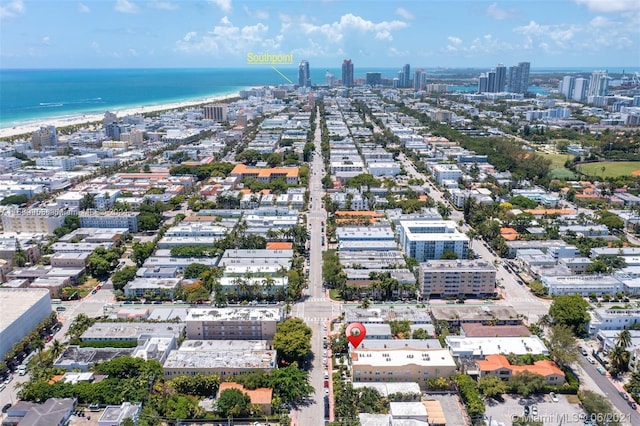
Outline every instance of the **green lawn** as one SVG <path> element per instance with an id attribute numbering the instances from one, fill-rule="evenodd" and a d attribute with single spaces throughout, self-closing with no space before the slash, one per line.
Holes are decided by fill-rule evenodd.
<path id="1" fill-rule="evenodd" d="M 630 162 L 600 162 L 584 164 L 578 166 L 579 170 L 585 174 L 597 177 L 608 177 L 631 176 L 634 171 L 640 171 L 640 162 Z M 603 169 L 604 166 L 604 173 Z"/>
<path id="2" fill-rule="evenodd" d="M 577 178 L 572 171 L 564 167 L 565 162 L 570 159 L 573 159 L 573 155 L 565 154 L 552 154 L 542 153 L 538 152 L 537 154 L 542 156 L 547 159 L 551 160 L 550 173 L 552 178 L 561 179 L 573 179 Z"/>

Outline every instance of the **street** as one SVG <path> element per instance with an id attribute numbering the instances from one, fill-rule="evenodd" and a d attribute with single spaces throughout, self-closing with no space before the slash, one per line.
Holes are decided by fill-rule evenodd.
<path id="1" fill-rule="evenodd" d="M 322 336 L 327 332 L 323 329 L 322 324 L 328 324 L 331 317 L 339 315 L 341 306 L 330 301 L 322 287 L 322 254 L 326 247 L 322 242 L 324 232 L 323 225 L 326 221 L 327 215 L 323 207 L 322 198 L 324 193 L 321 181 L 324 174 L 324 167 L 320 150 L 321 136 L 319 121 L 320 115 L 317 111 L 318 123 L 316 127 L 314 140 L 316 147 L 315 154 L 312 160 L 310 169 L 310 193 L 309 210 L 307 214 L 307 224 L 310 230 L 309 286 L 301 301 L 293 306 L 292 315 L 301 318 L 312 330 L 312 350 L 314 355 L 310 372 L 310 382 L 316 391 L 308 405 L 299 408 L 292 413 L 292 425 L 303 426 L 324 425 L 324 396 L 322 354 Z"/>

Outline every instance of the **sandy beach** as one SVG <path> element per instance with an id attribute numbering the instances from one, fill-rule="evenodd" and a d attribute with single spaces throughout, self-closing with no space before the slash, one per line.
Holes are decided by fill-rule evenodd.
<path id="1" fill-rule="evenodd" d="M 0 128 L 0 138 L 3 138 L 32 132 L 43 126 L 53 125 L 57 128 L 67 126 L 93 122 L 102 120 L 104 116 L 104 112 L 99 114 L 79 114 L 48 119 L 30 121 L 10 128 Z M 119 118 L 129 115 L 139 114 L 180 108 L 198 105 L 205 103 L 219 102 L 227 98 L 239 97 L 239 92 L 233 92 L 217 96 L 172 103 L 152 105 L 147 105 L 129 108 L 117 109 L 109 109 L 110 112 L 116 113 Z"/>

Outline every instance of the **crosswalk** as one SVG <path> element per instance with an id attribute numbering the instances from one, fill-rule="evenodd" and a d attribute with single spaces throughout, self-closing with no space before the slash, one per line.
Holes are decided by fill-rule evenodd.
<path id="1" fill-rule="evenodd" d="M 311 317 L 309 318 L 305 318 L 304 320 L 305 322 L 318 323 L 326 323 L 329 319 L 330 318 L 316 317 Z"/>
<path id="2" fill-rule="evenodd" d="M 313 297 L 306 299 L 305 302 L 323 302 L 327 301 L 326 297 Z"/>

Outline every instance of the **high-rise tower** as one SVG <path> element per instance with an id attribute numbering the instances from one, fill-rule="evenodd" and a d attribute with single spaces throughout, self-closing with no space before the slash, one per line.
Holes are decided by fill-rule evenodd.
<path id="1" fill-rule="evenodd" d="M 507 91 L 511 93 L 526 93 L 528 90 L 529 81 L 530 63 L 528 62 L 521 62 L 516 66 L 510 67 L 509 70 L 508 87 Z"/>
<path id="2" fill-rule="evenodd" d="M 342 85 L 346 87 L 352 87 L 354 84 L 354 67 L 351 59 L 344 59 L 342 66 Z"/>
<path id="3" fill-rule="evenodd" d="M 402 70 L 403 74 L 403 76 L 402 87 L 406 88 L 410 88 L 411 86 L 411 81 L 410 64 L 405 64 Z"/>
<path id="4" fill-rule="evenodd" d="M 505 91 L 506 75 L 506 68 L 503 64 L 499 64 L 495 70 L 495 82 L 493 88 L 492 92 L 497 93 Z"/>
<path id="5" fill-rule="evenodd" d="M 309 62 L 306 60 L 302 60 L 299 65 L 298 76 L 298 83 L 299 87 L 311 87 L 310 71 L 309 66 Z"/>
<path id="6" fill-rule="evenodd" d="M 587 96 L 606 96 L 607 92 L 608 82 L 608 76 L 607 71 L 602 70 L 598 71 L 594 71 L 591 76 L 588 87 Z"/>
<path id="7" fill-rule="evenodd" d="M 418 91 L 421 90 L 425 89 L 426 85 L 426 74 L 423 69 L 417 69 L 414 73 L 413 86 L 414 90 Z"/>

